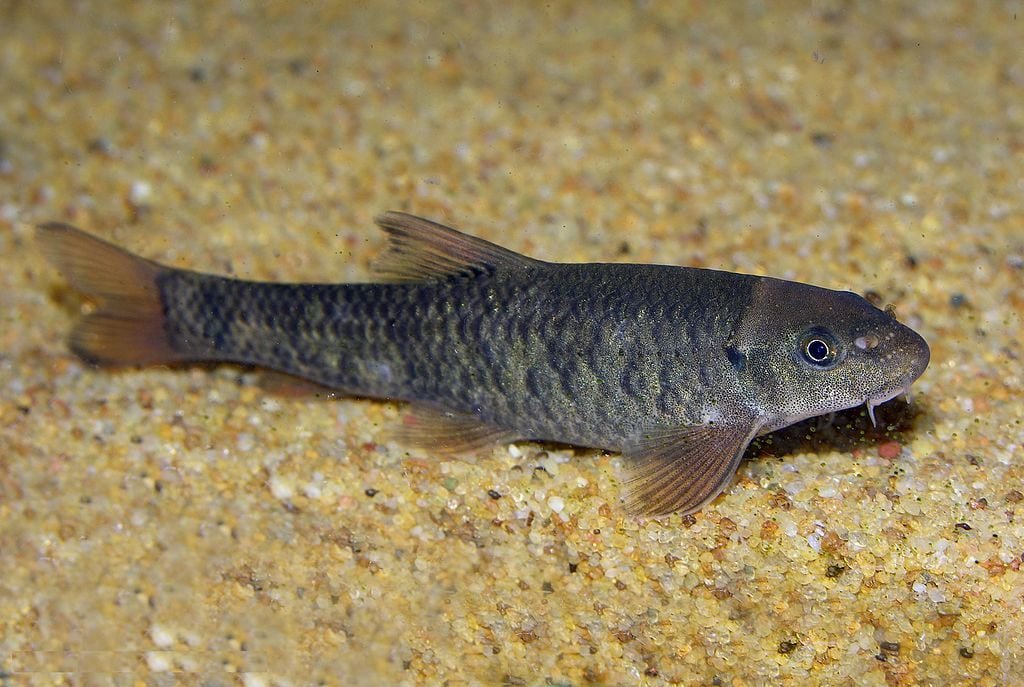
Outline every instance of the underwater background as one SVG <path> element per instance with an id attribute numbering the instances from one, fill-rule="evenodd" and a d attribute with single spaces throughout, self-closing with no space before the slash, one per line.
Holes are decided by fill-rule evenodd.
<path id="1" fill-rule="evenodd" d="M 564 685 L 1004 685 L 1024 676 L 1024 513 L 1022 313 L 1024 309 L 1024 4 L 1017 2 L 770 3 L 168 3 L 7 1 L 0 26 L 0 684 L 123 684 Z M 901 398 L 877 408 L 877 430 L 862 408 L 784 430 L 754 444 L 731 487 L 694 517 L 629 518 L 619 500 L 620 458 L 598 452 L 522 443 L 457 460 L 399 447 L 388 428 L 401 413 L 396 403 L 274 395 L 260 386 L 255 371 L 230 366 L 97 370 L 72 357 L 63 343 L 81 304 L 32 241 L 36 222 L 65 220 L 166 264 L 251 278 L 293 281 L 363 281 L 385 242 L 371 218 L 387 209 L 416 212 L 544 260 L 665 262 L 777 276 L 866 294 L 926 337 L 933 357 L 908 406 Z"/>

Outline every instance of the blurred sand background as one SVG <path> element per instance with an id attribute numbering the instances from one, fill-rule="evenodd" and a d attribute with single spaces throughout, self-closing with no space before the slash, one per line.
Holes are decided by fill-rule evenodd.
<path id="1" fill-rule="evenodd" d="M 1007 685 L 1024 676 L 1024 516 L 1021 315 L 1024 305 L 1024 5 L 1019 2 L 845 3 L 389 3 L 0 3 L 0 684 L 685 685 Z M 64 219 L 168 264 L 264 280 L 361 280 L 384 243 L 371 218 L 387 208 L 415 211 L 543 259 L 666 262 L 768 274 L 868 293 L 929 339 L 934 357 L 909 407 L 900 400 L 880 407 L 877 431 L 861 409 L 789 429 L 754 448 L 726 493 L 693 518 L 630 519 L 618 504 L 619 457 L 529 444 L 500 446 L 463 462 L 402 450 L 388 436 L 398 406 L 371 401 L 275 398 L 237 367 L 95 371 L 69 355 L 63 341 L 81 304 L 32 243 L 35 222 Z"/>

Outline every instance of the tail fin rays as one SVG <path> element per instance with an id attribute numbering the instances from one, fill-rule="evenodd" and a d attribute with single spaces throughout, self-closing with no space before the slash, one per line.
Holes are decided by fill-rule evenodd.
<path id="1" fill-rule="evenodd" d="M 157 281 L 159 276 L 170 269 L 126 251 L 67 224 L 54 222 L 38 226 L 37 235 L 41 248 L 73 287 L 95 304 L 95 310 L 82 318 L 71 334 L 70 346 L 76 354 L 91 363 L 107 365 L 125 365 L 170 362 L 183 358 L 169 342 L 166 326 L 166 318 Z"/>

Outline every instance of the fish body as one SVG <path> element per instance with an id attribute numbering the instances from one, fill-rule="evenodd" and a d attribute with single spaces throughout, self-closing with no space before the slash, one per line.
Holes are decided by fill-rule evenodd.
<path id="1" fill-rule="evenodd" d="M 72 348 L 87 361 L 112 364 L 188 361 L 227 361 L 257 365 L 315 382 L 341 394 L 408 401 L 421 410 L 407 429 L 407 438 L 443 449 L 468 450 L 490 441 L 543 440 L 624 452 L 632 472 L 625 500 L 632 511 L 653 514 L 697 510 L 726 487 L 752 437 L 812 416 L 867 403 L 870 408 L 907 390 L 928 364 L 929 349 L 922 337 L 857 295 L 784 280 L 696 268 L 630 264 L 558 264 L 532 259 L 429 221 L 400 213 L 386 213 L 377 220 L 392 243 L 381 268 L 382 284 L 287 284 L 251 282 L 165 267 L 133 255 L 65 225 L 43 225 L 43 245 L 74 285 L 99 303 L 72 334 Z"/>
<path id="2" fill-rule="evenodd" d="M 256 284 L 171 271 L 158 282 L 167 310 L 171 346 L 195 360 L 226 360 L 260 365 L 312 380 L 345 394 L 417 402 L 478 417 L 484 423 L 521 432 L 523 437 L 621 450 L 646 427 L 698 423 L 731 395 L 725 381 L 736 375 L 722 347 L 742 315 L 743 294 L 750 294 L 751 280 L 724 273 L 646 265 L 548 265 L 539 263 L 519 269 L 423 283 L 318 285 Z M 672 295 L 682 290 L 694 296 L 682 302 Z"/>

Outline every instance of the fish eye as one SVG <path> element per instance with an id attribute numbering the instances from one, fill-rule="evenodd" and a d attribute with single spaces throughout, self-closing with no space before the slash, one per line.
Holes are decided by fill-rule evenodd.
<path id="1" fill-rule="evenodd" d="M 829 368 L 836 362 L 837 350 L 832 338 L 823 331 L 812 331 L 805 336 L 802 341 L 800 351 L 805 361 L 818 368 Z"/>

